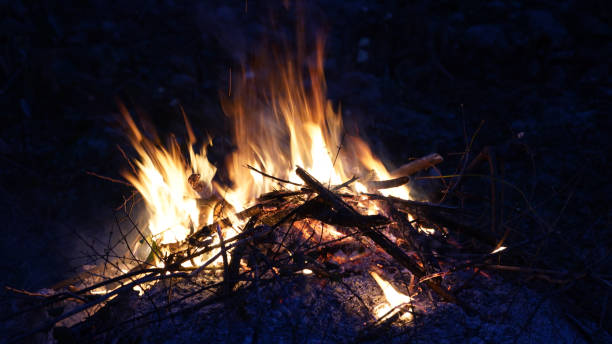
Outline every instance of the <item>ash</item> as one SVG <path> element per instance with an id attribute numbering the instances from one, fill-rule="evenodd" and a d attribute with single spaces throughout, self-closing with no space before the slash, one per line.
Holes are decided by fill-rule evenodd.
<path id="1" fill-rule="evenodd" d="M 497 275 L 487 278 L 481 276 L 471 280 L 471 286 L 458 294 L 476 310 L 476 314 L 468 314 L 461 308 L 453 304 L 432 301 L 428 295 L 419 295 L 413 298 L 412 311 L 415 317 L 410 322 L 392 318 L 378 323 L 370 310 L 385 300 L 375 281 L 367 276 L 357 276 L 346 278 L 339 282 L 331 282 L 309 275 L 269 284 L 238 295 L 216 305 L 182 313 L 172 318 L 154 322 L 144 327 L 127 330 L 109 335 L 155 343 L 227 342 L 234 343 L 341 343 L 352 342 L 375 343 L 402 343 L 406 342 L 423 343 L 456 343 L 460 342 L 479 343 L 583 343 L 588 341 L 565 316 L 563 311 L 549 301 L 550 295 L 541 295 L 525 287 L 507 282 Z M 175 299 L 192 291 L 192 287 L 178 284 Z M 142 297 L 139 302 L 142 311 L 150 309 L 151 305 Z M 454 279 L 458 281 L 470 276 L 458 274 Z M 199 302 L 195 299 L 181 307 L 188 307 Z M 612 338 L 608 336 L 599 339 L 609 342 Z"/>

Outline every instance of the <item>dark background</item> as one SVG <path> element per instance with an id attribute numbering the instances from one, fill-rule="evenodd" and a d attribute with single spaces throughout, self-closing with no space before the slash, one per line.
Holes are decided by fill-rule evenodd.
<path id="1" fill-rule="evenodd" d="M 522 190 L 555 237 L 541 246 L 549 268 L 610 271 L 610 208 L 609 153 L 612 45 L 611 4 L 604 1 L 333 1 L 310 2 L 306 22 L 328 28 L 326 70 L 330 98 L 342 106 L 345 122 L 353 123 L 391 167 L 436 150 L 446 158 L 442 171 L 453 174 L 465 145 L 482 122 L 473 147 L 474 152 L 521 136 L 529 150 L 505 159 L 505 178 Z M 161 136 L 186 134 L 178 106 L 183 106 L 199 138 L 210 132 L 215 138 L 211 158 L 219 163 L 231 147 L 228 122 L 219 105 L 219 93 L 227 89 L 229 72 L 257 51 L 259 38 L 276 34 L 267 23 L 271 13 L 282 18 L 280 26 L 292 27 L 292 10 L 256 1 L 32 1 L 13 0 L 0 2 L 2 50 L 0 56 L 0 103 L 3 113 L 0 129 L 0 208 L 2 232 L 0 239 L 0 272 L 3 284 L 29 289 L 42 288 L 67 276 L 84 246 L 74 231 L 87 240 L 103 240 L 114 209 L 131 190 L 86 174 L 87 170 L 118 179 L 127 166 L 116 146 L 128 147 L 115 99 L 126 102 L 133 114 L 149 118 Z M 587 299 L 569 300 L 573 308 L 603 324 L 610 321 L 609 289 L 578 282 L 570 293 Z M 507 196 L 510 207 L 525 207 L 517 194 Z M 536 224 L 524 224 L 523 234 L 543 232 Z"/>

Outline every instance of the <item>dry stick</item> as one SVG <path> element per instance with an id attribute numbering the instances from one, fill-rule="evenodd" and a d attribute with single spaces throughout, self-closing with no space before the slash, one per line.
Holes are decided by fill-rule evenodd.
<path id="1" fill-rule="evenodd" d="M 124 200 L 121 205 L 120 205 L 113 210 L 117 211 L 121 210 L 121 209 L 126 207 L 128 202 L 133 199 L 134 199 L 135 196 L 139 194 L 138 193 L 137 191 L 133 191 L 131 195 L 127 198 L 124 198 Z"/>
<path id="2" fill-rule="evenodd" d="M 244 255 L 246 249 L 247 243 L 236 246 L 233 251 L 231 257 L 227 270 L 227 274 L 224 278 L 224 282 L 228 285 L 227 286 L 226 292 L 231 292 L 236 284 L 240 269 L 240 261 Z M 251 233 L 254 229 L 255 224 L 258 218 L 257 216 L 252 216 L 249 220 L 245 226 L 243 233 Z"/>
<path id="3" fill-rule="evenodd" d="M 120 233 L 124 241 L 129 252 L 135 261 L 138 261 L 139 263 L 138 267 L 131 269 L 134 270 L 139 268 L 143 265 L 147 263 L 145 262 L 139 261 L 135 255 L 127 240 L 126 236 L 123 232 L 117 218 L 116 213 L 114 213 L 114 216 L 118 230 Z M 155 302 L 151 296 L 147 293 L 146 292 L 146 297 L 150 302 L 152 306 L 157 313 L 159 318 L 160 316 L 158 308 Z M 145 289 L 143 285 L 139 285 L 139 287 L 143 290 Z"/>
<path id="4" fill-rule="evenodd" d="M 225 218 L 208 225 L 204 226 L 187 238 L 187 241 L 193 244 L 197 243 L 197 240 L 204 236 L 208 236 L 212 230 L 214 228 L 218 225 L 223 227 L 230 226 L 231 222 L 229 218 Z M 249 208 L 236 214 L 235 214 L 237 218 L 242 220 L 250 217 L 262 215 L 263 207 L 261 204 L 257 204 Z M 276 227 L 297 212 L 297 211 L 302 209 L 313 202 L 307 202 L 295 208 L 280 220 L 272 227 Z M 351 179 L 339 185 L 333 186 L 333 190 L 338 190 L 351 184 L 359 178 L 354 175 Z M 290 196 L 310 193 L 310 190 L 305 191 L 291 192 Z M 310 200 L 313 201 L 316 197 Z"/>
<path id="5" fill-rule="evenodd" d="M 390 173 L 392 177 L 410 176 L 415 173 L 438 164 L 442 162 L 443 160 L 442 156 L 437 153 L 432 153 L 428 155 L 420 158 L 403 165 Z"/>
<path id="6" fill-rule="evenodd" d="M 83 282 L 81 277 L 85 275 L 94 275 L 94 271 L 100 268 L 98 267 L 93 270 L 84 271 L 80 273 L 76 276 L 59 282 L 53 285 L 50 289 L 58 290 L 76 282 Z M 80 236 L 78 232 L 74 231 L 75 235 L 81 240 L 95 253 L 97 258 L 101 257 L 99 253 Z M 139 231 L 135 224 L 131 223 L 134 225 L 124 236 L 115 214 L 115 220 L 122 236 L 127 237 L 135 228 Z M 107 259 L 110 258 L 117 258 L 126 259 L 126 257 L 117 255 L 118 254 L 110 255 L 110 252 L 106 254 Z M 141 264 L 136 268 L 140 268 L 147 265 L 146 262 L 143 262 L 137 259 L 133 260 Z M 121 237 L 113 246 L 109 248 L 113 253 L 114 248 L 122 241 Z M 107 278 L 103 275 L 95 274 L 96 276 Z M 129 247 L 126 240 L 126 245 Z"/>
<path id="7" fill-rule="evenodd" d="M 229 293 L 229 285 L 227 280 L 229 276 L 229 272 L 227 254 L 226 247 L 225 247 L 223 235 L 222 235 L 220 226 L 217 224 L 216 228 L 218 237 L 219 237 L 221 247 L 220 249 L 222 254 L 224 273 L 224 279 L 226 283 L 224 283 L 226 293 Z"/>
<path id="8" fill-rule="evenodd" d="M 184 308 L 174 312 L 170 312 L 169 310 L 172 306 L 176 305 L 185 300 L 213 288 L 220 286 L 224 282 L 219 282 L 217 283 L 209 284 L 179 298 L 165 304 L 160 307 L 165 310 L 166 315 L 161 318 L 154 320 L 138 324 L 137 321 L 145 318 L 151 315 L 153 315 L 154 311 L 149 311 L 116 324 L 115 324 L 110 328 L 103 329 L 94 334 L 94 336 L 99 335 L 113 329 L 129 324 L 133 324 L 134 328 L 147 325 L 153 322 L 158 322 L 168 318 L 171 318 L 177 315 L 194 309 L 195 308 Z M 212 299 L 212 302 L 221 301 L 221 298 L 228 297 L 225 295 L 220 295 L 218 296 L 209 298 L 195 305 L 197 306 L 204 304 Z"/>
<path id="9" fill-rule="evenodd" d="M 387 180 L 379 181 L 368 181 L 367 184 L 368 187 L 376 190 L 392 188 L 401 186 L 406 184 L 410 181 L 410 177 L 408 176 L 403 176 L 396 178 Z"/>
<path id="10" fill-rule="evenodd" d="M 380 232 L 374 228 L 370 227 L 358 227 L 361 233 L 372 240 L 386 252 L 394 258 L 414 275 L 418 278 L 422 278 L 425 274 L 421 269 L 407 254 Z M 339 211 L 343 211 L 348 212 L 354 216 L 359 218 L 361 215 L 332 192 L 319 183 L 316 179 L 309 174 L 305 170 L 298 166 L 296 172 L 301 179 L 319 194 L 320 197 Z M 459 304 L 457 298 L 442 287 L 433 280 L 427 280 L 425 283 L 446 301 Z"/>
<path id="11" fill-rule="evenodd" d="M 303 185 L 286 180 L 270 175 L 253 167 L 249 165 L 246 165 L 247 168 L 256 172 L 266 177 L 270 178 L 279 182 L 290 184 L 297 186 L 303 186 Z"/>
<path id="12" fill-rule="evenodd" d="M 200 293 L 203 291 L 220 286 L 222 282 L 212 284 L 208 285 L 186 295 L 163 306 L 164 308 L 168 309 L 167 314 L 161 320 L 196 310 L 215 303 L 220 302 L 229 297 L 230 295 L 217 294 L 217 295 L 210 297 L 190 306 L 182 308 L 174 312 L 169 311 L 171 306 Z M 147 313 L 133 317 L 124 321 L 117 325 L 121 326 L 125 324 L 134 323 L 138 320 L 142 319 L 152 314 L 152 312 L 147 312 Z M 140 327 L 148 325 L 159 320 L 151 320 L 134 326 Z M 270 283 L 276 280 L 275 278 L 268 278 L 257 282 Z M 241 292 L 245 292 L 254 287 L 251 285 L 242 289 Z M 235 296 L 238 292 L 231 295 L 231 296 Z"/>
<path id="13" fill-rule="evenodd" d="M 127 182 L 126 182 L 109 177 L 97 174 L 97 173 L 89 171 L 86 171 L 86 174 L 105 180 L 115 183 L 122 184 L 131 187 L 133 187 L 133 185 Z"/>
<path id="14" fill-rule="evenodd" d="M 99 298 L 83 305 L 75 308 L 52 319 L 44 324 L 35 328 L 28 332 L 17 337 L 11 339 L 12 342 L 18 342 L 27 337 L 36 333 L 50 329 L 57 323 L 71 316 L 81 312 L 101 303 L 113 296 L 119 293 L 130 289 L 139 284 L 163 279 L 179 277 L 187 277 L 188 275 L 184 273 L 179 273 L 168 275 L 163 275 L 154 276 L 158 273 L 152 273 L 127 284 L 99 297 Z"/>
<path id="15" fill-rule="evenodd" d="M 456 220 L 454 217 L 450 216 L 449 212 L 462 212 L 463 209 L 446 206 L 400 199 L 392 196 L 384 197 L 377 195 L 368 195 L 368 197 L 376 199 L 389 199 L 393 204 L 397 204 L 399 209 L 408 209 L 421 215 L 432 222 L 437 223 L 443 226 L 448 227 L 470 236 L 484 243 L 494 246 L 498 243 L 497 239 L 489 233 L 481 231 L 469 225 Z"/>
<path id="16" fill-rule="evenodd" d="M 124 159 L 126 160 L 135 176 L 136 174 L 137 176 L 137 171 L 135 167 L 131 161 L 128 157 L 124 150 L 123 150 L 119 144 L 117 144 L 116 147 L 121 153 Z"/>
<path id="17" fill-rule="evenodd" d="M 147 238 L 144 234 L 140 229 L 137 224 L 136 224 L 128 213 L 126 213 L 126 217 L 132 225 L 132 230 L 135 229 L 138 233 L 140 236 L 151 250 L 156 257 L 161 261 L 163 261 L 163 259 L 159 254 L 157 251 L 151 244 Z"/>
<path id="18" fill-rule="evenodd" d="M 265 235 L 274 230 L 281 224 L 283 223 L 307 206 L 314 200 L 318 198 L 316 197 L 293 209 L 285 215 L 273 225 L 266 227 L 262 230 L 256 233 L 246 232 L 246 231 L 224 241 L 226 243 L 236 241 L 236 242 L 226 247 L 226 249 L 233 248 L 246 242 Z M 175 263 L 178 264 L 191 258 L 201 255 L 214 249 L 220 247 L 220 243 L 215 245 L 211 245 L 187 257 L 185 257 Z M 220 256 L 222 252 L 219 252 L 212 257 L 205 263 L 197 269 L 191 272 L 190 276 L 195 276 L 207 266 Z"/>
<path id="19" fill-rule="evenodd" d="M 400 213 L 393 205 L 392 201 L 388 200 L 386 202 L 390 212 L 392 219 L 396 222 L 410 245 L 415 251 L 419 258 L 422 262 L 425 268 L 425 273 L 431 273 L 434 267 L 433 263 L 437 266 L 439 262 L 432 262 L 428 258 L 433 256 L 431 250 L 427 250 L 429 252 L 424 252 L 425 250 L 419 243 L 414 236 L 417 231 L 407 219 L 405 214 Z"/>
<path id="20" fill-rule="evenodd" d="M 449 189 L 445 192 L 443 197 L 440 201 L 440 203 L 444 202 L 449 195 L 453 193 L 458 186 L 461 181 L 462 177 L 466 170 L 472 146 L 478 133 L 484 124 L 484 120 L 480 122 L 478 127 L 472 136 L 469 145 L 466 141 L 466 148 L 463 154 L 463 163 L 461 169 L 458 173 L 458 177 L 454 181 Z M 464 139 L 467 140 L 467 133 L 465 125 L 465 120 L 463 123 Z M 462 114 L 463 112 L 463 105 L 462 107 Z"/>
<path id="21" fill-rule="evenodd" d="M 496 185 L 497 169 L 497 161 L 495 152 L 493 148 L 489 147 L 485 147 L 480 154 L 484 154 L 488 163 L 491 177 L 490 183 L 491 197 L 491 233 L 495 234 L 497 232 L 498 212 L 497 210 L 499 202 L 497 200 L 497 189 Z"/>
<path id="22" fill-rule="evenodd" d="M 352 178 L 341 184 L 333 186 L 332 187 L 331 189 L 334 190 L 338 190 L 344 187 L 346 187 L 353 183 L 355 181 L 359 179 L 357 176 L 353 176 Z"/>
<path id="23" fill-rule="evenodd" d="M 263 201 L 267 201 L 289 197 L 295 196 L 306 195 L 310 195 L 313 191 L 306 187 L 302 187 L 301 191 L 274 191 L 263 194 L 259 196 L 258 200 Z M 332 186 L 331 189 L 335 191 L 340 189 L 344 187 L 347 187 L 354 182 L 359 179 L 357 176 L 353 176 L 352 178 L 341 184 Z M 379 183 L 385 183 L 388 181 L 383 181 Z"/>
<path id="24" fill-rule="evenodd" d="M 466 210 L 457 207 L 427 202 L 423 202 L 410 200 L 407 200 L 392 196 L 386 196 L 378 194 L 368 193 L 361 194 L 366 196 L 370 199 L 386 201 L 391 201 L 394 205 L 397 204 L 401 205 L 402 208 L 406 208 L 410 209 L 414 211 L 420 210 L 431 209 L 442 211 L 454 212 L 460 214 L 466 213 Z"/>
<path id="25" fill-rule="evenodd" d="M 79 233 L 75 231 L 74 233 L 84 244 L 88 246 L 93 253 L 98 257 L 103 259 L 104 261 L 103 270 L 101 274 L 101 277 L 105 277 L 106 269 L 108 264 L 115 268 L 118 271 L 122 271 L 118 264 L 111 262 L 107 253 L 106 255 L 98 253 L 94 246 L 88 243 Z M 113 251 L 114 247 L 111 248 L 109 248 L 109 251 L 113 253 L 113 255 L 119 255 Z"/>

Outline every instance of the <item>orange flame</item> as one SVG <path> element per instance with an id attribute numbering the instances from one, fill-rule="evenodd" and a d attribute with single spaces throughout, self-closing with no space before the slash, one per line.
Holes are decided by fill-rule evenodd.
<path id="1" fill-rule="evenodd" d="M 300 62 L 309 60 L 302 56 L 274 53 L 264 56 L 254 63 L 255 70 L 243 70 L 242 77 L 234 88 L 234 97 L 223 99 L 223 109 L 233 122 L 237 150 L 229 157 L 227 166 L 234 185 L 228 192 L 219 192 L 237 209 L 243 209 L 258 196 L 273 189 L 277 182 L 245 168 L 247 164 L 274 176 L 296 183 L 301 183 L 294 170 L 296 165 L 301 166 L 320 181 L 329 184 L 340 184 L 354 175 L 361 176 L 369 174 L 378 180 L 390 179 L 389 173 L 382 163 L 374 156 L 365 142 L 357 137 L 349 136 L 343 137 L 342 117 L 339 110 L 334 110 L 331 103 L 326 97 L 326 86 L 324 74 L 323 39 L 318 39 L 312 63 L 306 63 L 306 73 Z M 384 191 L 385 194 L 408 199 L 409 193 L 405 186 Z M 368 189 L 358 181 L 352 185 L 356 191 L 363 192 Z M 284 187 L 292 188 L 291 184 Z"/>
<path id="2" fill-rule="evenodd" d="M 363 178 L 350 185 L 356 193 L 368 191 L 363 177 L 382 180 L 391 178 L 389 172 L 361 138 L 346 135 L 343 139 L 343 125 L 340 111 L 334 109 L 327 98 L 324 72 L 323 39 L 317 39 L 314 56 L 304 56 L 305 49 L 301 46 L 302 39 L 298 37 L 298 54 L 278 53 L 271 49 L 253 63 L 251 69 L 244 68 L 239 78 L 233 82 L 231 98 L 222 98 L 223 109 L 233 124 L 234 138 L 237 149 L 227 158 L 226 166 L 233 185 L 224 187 L 212 181 L 217 169 L 207 160 L 205 148 L 198 152 L 194 151 L 195 138 L 187 120 L 185 121 L 189 134 L 188 159 L 184 158 L 177 141 L 173 140 L 167 148 L 149 141 L 138 129 L 123 107 L 122 111 L 131 131 L 131 141 L 139 156 L 135 163 L 137 172 L 123 174 L 143 196 L 150 216 L 149 227 L 154 239 L 161 243 L 181 242 L 193 230 L 212 221 L 212 211 L 198 207 L 197 199 L 210 197 L 214 192 L 225 200 L 237 211 L 247 208 L 261 194 L 274 190 L 278 183 L 244 167 L 248 165 L 266 173 L 299 184 L 303 183 L 294 172 L 296 164 L 301 166 L 321 182 L 330 185 L 342 183 L 355 175 Z M 200 173 L 200 180 L 205 186 L 204 191 L 196 192 L 187 182 L 192 173 Z M 409 199 L 409 190 L 404 186 L 383 191 L 384 194 Z M 297 185 L 283 185 L 290 189 L 297 189 Z M 368 213 L 378 212 L 378 208 L 371 208 Z"/>

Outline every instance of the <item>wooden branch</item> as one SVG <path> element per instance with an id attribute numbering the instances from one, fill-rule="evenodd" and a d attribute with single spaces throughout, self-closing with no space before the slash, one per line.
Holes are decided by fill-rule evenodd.
<path id="1" fill-rule="evenodd" d="M 415 276 L 420 279 L 426 275 L 424 271 L 400 248 L 379 231 L 374 228 L 365 226 L 357 227 L 363 235 L 369 238 L 411 272 Z M 296 172 L 301 179 L 310 187 L 318 193 L 321 198 L 333 207 L 340 212 L 345 212 L 349 213 L 357 218 L 361 218 L 361 215 L 332 192 L 327 189 L 306 171 L 298 166 Z M 424 281 L 429 287 L 446 301 L 459 304 L 457 298 L 433 280 Z"/>
<path id="2" fill-rule="evenodd" d="M 328 224 L 343 227 L 356 227 L 359 225 L 376 226 L 374 227 L 385 225 L 391 222 L 385 217 L 381 215 L 365 215 L 358 217 L 346 212 L 342 212 L 331 209 L 328 204 L 322 201 L 313 202 L 308 206 L 304 208 L 300 215 L 309 218 L 315 219 Z"/>
<path id="3" fill-rule="evenodd" d="M 479 229 L 474 225 L 460 219 L 465 218 L 467 211 L 463 209 L 450 206 L 440 205 L 431 203 L 405 200 L 391 196 L 387 197 L 373 194 L 367 194 L 368 198 L 387 200 L 391 202 L 399 209 L 403 209 L 408 212 L 422 217 L 430 222 L 435 223 L 476 239 L 483 243 L 493 246 L 497 245 L 498 241 L 494 236 L 489 233 Z"/>
<path id="4" fill-rule="evenodd" d="M 281 199 L 288 197 L 311 194 L 314 191 L 309 188 L 303 186 L 300 191 L 274 191 L 262 194 L 258 197 L 258 201 L 269 201 Z M 332 185 L 331 190 L 335 191 L 348 186 L 360 178 L 353 176 L 352 178 L 341 184 L 337 185 Z M 374 182 L 377 183 L 385 183 L 394 181 L 397 182 L 395 179 L 390 181 Z M 388 188 L 393 186 L 387 186 Z"/>
<path id="5" fill-rule="evenodd" d="M 221 247 L 220 246 L 220 250 L 222 254 L 223 265 L 224 271 L 224 281 L 227 283 L 224 283 L 224 289 L 225 293 L 229 293 L 231 291 L 229 281 L 228 279 L 229 275 L 229 265 L 227 256 L 227 251 L 224 243 L 224 239 L 219 225 L 217 225 L 216 228 L 217 234 L 219 238 Z"/>
<path id="6" fill-rule="evenodd" d="M 49 330 L 57 323 L 71 316 L 86 310 L 105 301 L 115 295 L 130 290 L 135 286 L 143 283 L 160 280 L 181 277 L 188 277 L 188 275 L 184 273 L 164 274 L 159 274 L 155 272 L 137 279 L 118 288 L 108 292 L 107 294 L 101 295 L 94 300 L 65 312 L 37 327 L 32 328 L 31 330 L 16 337 L 10 339 L 11 341 L 18 342 L 36 333 Z"/>
<path id="7" fill-rule="evenodd" d="M 412 225 L 405 214 L 396 209 L 392 202 L 387 199 L 386 203 L 390 216 L 397 224 L 404 235 L 404 237 L 412 248 L 416 253 L 423 264 L 425 268 L 425 272 L 430 273 L 436 268 L 439 268 L 437 261 L 429 260 L 433 255 L 430 249 L 421 245 L 417 237 L 418 232 Z"/>
<path id="8" fill-rule="evenodd" d="M 283 183 L 285 183 L 297 186 L 303 186 L 300 184 L 296 183 L 286 180 L 270 175 L 253 167 L 249 165 L 246 165 L 247 168 L 256 172 L 266 177 L 277 181 Z"/>
<path id="9" fill-rule="evenodd" d="M 240 269 L 240 261 L 246 252 L 247 244 L 249 242 L 244 242 L 237 245 L 232 252 L 231 259 L 228 267 L 226 271 L 227 275 L 223 277 L 226 286 L 226 292 L 229 293 L 232 291 L 237 282 Z M 247 223 L 243 232 L 244 233 L 249 235 L 254 232 L 255 224 L 258 218 L 257 216 L 253 216 Z"/>
<path id="10" fill-rule="evenodd" d="M 401 186 L 406 184 L 410 181 L 410 177 L 408 176 L 402 176 L 400 177 L 388 180 L 380 181 L 368 181 L 367 184 L 368 189 L 377 190 L 383 189 L 387 189 Z"/>
<path id="11" fill-rule="evenodd" d="M 414 174 L 420 171 L 438 164 L 442 162 L 443 160 L 442 156 L 437 153 L 433 153 L 415 160 L 408 163 L 391 172 L 391 176 L 394 177 L 409 176 Z"/>

